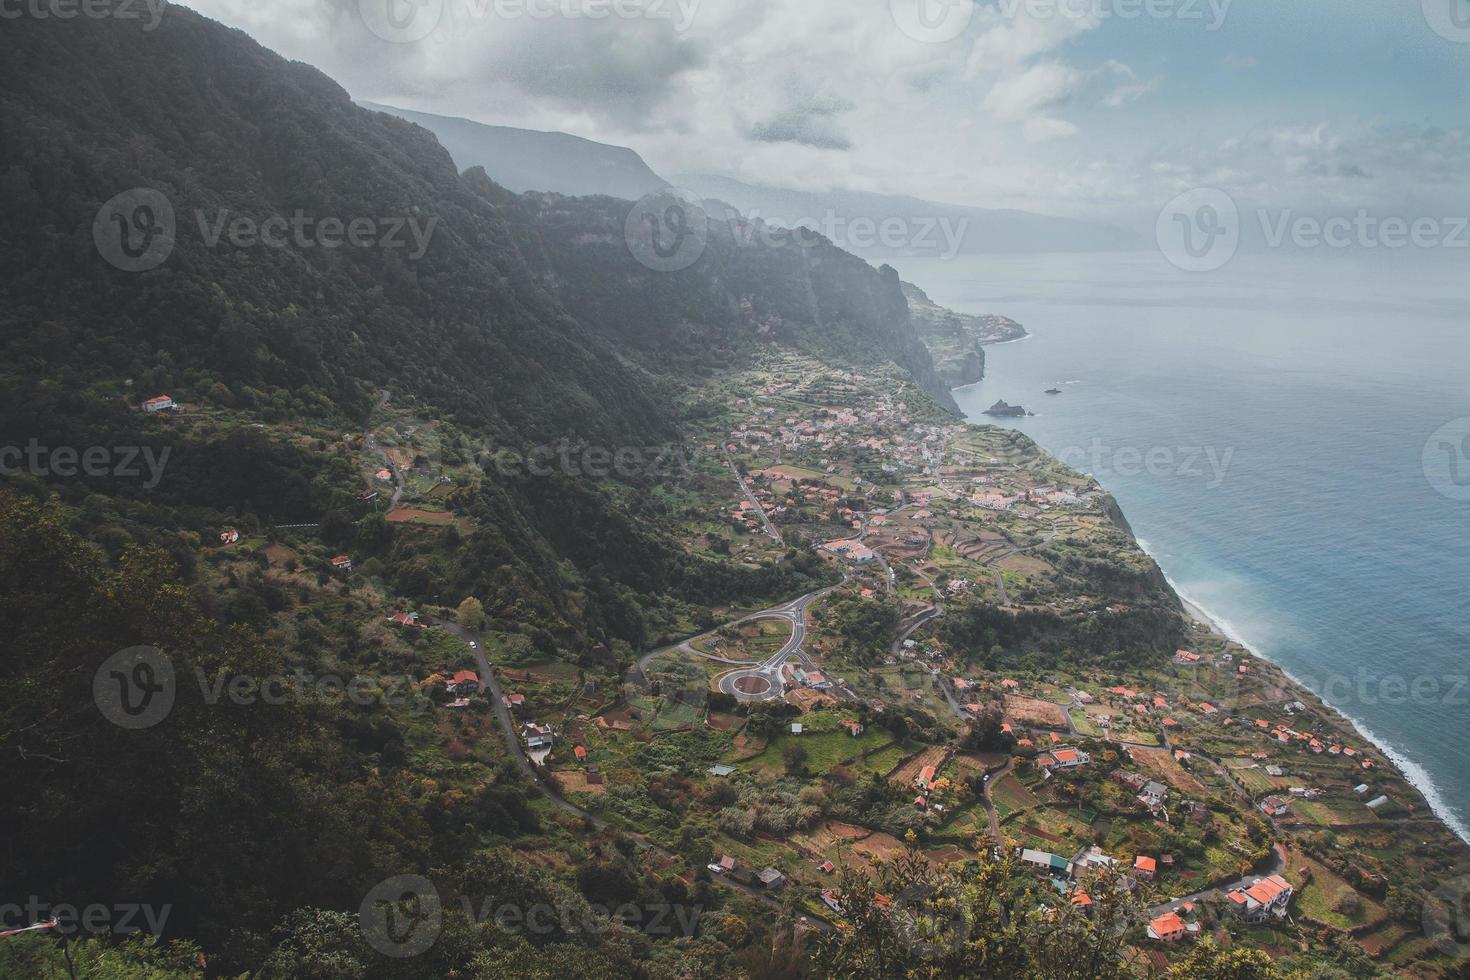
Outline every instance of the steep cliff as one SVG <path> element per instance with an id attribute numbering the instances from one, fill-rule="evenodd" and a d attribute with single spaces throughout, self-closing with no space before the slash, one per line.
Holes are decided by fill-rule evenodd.
<path id="1" fill-rule="evenodd" d="M 1028 334 L 1019 323 L 1005 317 L 991 314 L 976 315 L 964 314 L 937 305 L 919 286 L 904 282 L 902 286 L 916 332 L 930 353 L 938 376 L 951 388 L 972 384 L 984 378 L 986 360 L 983 346 L 1022 338 Z"/>

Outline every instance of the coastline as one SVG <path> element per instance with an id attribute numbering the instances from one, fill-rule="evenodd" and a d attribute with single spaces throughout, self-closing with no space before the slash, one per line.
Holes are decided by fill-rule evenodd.
<path id="1" fill-rule="evenodd" d="M 1430 773 L 1408 753 L 1373 731 L 1364 722 L 1324 699 L 1282 665 L 1265 655 L 1239 632 L 1229 620 L 1210 610 L 1193 598 L 1169 575 L 1146 541 L 1134 533 L 1133 537 L 1139 548 L 1152 559 L 1189 617 L 1213 633 L 1239 645 L 1256 658 L 1275 667 L 1286 680 L 1301 692 L 1302 700 L 1315 702 L 1372 746 L 1393 765 L 1400 777 L 1422 795 L 1434 817 L 1465 844 L 1470 847 L 1470 824 L 1451 809 Z M 962 392 L 985 382 L 983 378 L 975 383 L 951 388 L 951 392 Z M 966 424 L 993 425 L 993 421 L 976 421 L 965 415 Z M 1028 331 L 1025 336 L 1000 343 L 1015 343 L 1030 339 L 1033 335 Z"/>
<path id="2" fill-rule="evenodd" d="M 1180 600 L 1190 618 L 1214 633 L 1248 650 L 1252 656 L 1272 665 L 1289 681 L 1327 711 L 1335 715 L 1393 764 L 1399 775 L 1422 795 L 1434 816 L 1466 844 L 1470 846 L 1470 829 L 1461 818 L 1451 811 L 1430 774 L 1403 751 L 1372 731 L 1366 724 L 1320 697 L 1287 669 L 1267 656 L 1239 633 L 1227 619 L 1209 610 L 1191 597 L 1162 567 L 1146 541 L 1135 536 L 1136 543 L 1158 566 L 1170 588 Z"/>

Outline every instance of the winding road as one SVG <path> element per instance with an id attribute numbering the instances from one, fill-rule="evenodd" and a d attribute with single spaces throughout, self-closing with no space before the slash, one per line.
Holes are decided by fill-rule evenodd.
<path id="1" fill-rule="evenodd" d="M 804 595 L 785 604 L 747 615 L 726 625 L 735 626 L 761 620 L 781 620 L 790 624 L 792 632 L 781 648 L 762 661 L 755 663 L 730 659 L 693 649 L 691 643 L 714 636 L 723 626 L 672 645 L 655 650 L 638 659 L 635 668 L 639 685 L 646 690 L 650 685 L 646 667 L 656 658 L 674 652 L 730 665 L 737 668 L 721 677 L 719 689 L 741 701 L 761 701 L 777 699 L 785 692 L 780 674 L 782 665 L 793 655 L 808 669 L 816 671 L 817 667 L 803 648 L 807 634 L 806 613 L 813 602 L 839 588 L 848 581 L 845 576 L 843 582 Z M 745 677 L 757 679 L 767 685 L 763 690 L 741 691 L 736 688 L 737 680 Z"/>

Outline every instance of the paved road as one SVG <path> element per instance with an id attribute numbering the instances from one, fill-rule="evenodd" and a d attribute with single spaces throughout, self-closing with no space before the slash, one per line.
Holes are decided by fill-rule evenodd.
<path id="1" fill-rule="evenodd" d="M 760 502 L 754 495 L 741 475 L 723 441 L 721 447 L 727 466 L 736 480 L 746 500 L 750 502 L 761 519 L 766 533 L 779 544 L 784 545 L 784 538 L 769 518 Z"/>
<path id="2" fill-rule="evenodd" d="M 1270 865 L 1264 870 L 1255 872 L 1236 880 L 1217 887 L 1206 889 L 1176 898 L 1156 906 L 1150 910 L 1150 916 L 1156 917 L 1171 911 L 1177 911 L 1180 905 L 1186 902 L 1196 902 L 1208 896 L 1218 893 L 1222 894 L 1252 884 L 1256 878 L 1265 877 L 1280 873 L 1286 863 L 1286 854 L 1283 844 L 1277 843 L 1272 846 Z"/>
<path id="3" fill-rule="evenodd" d="M 1014 759 L 1008 761 L 1003 768 L 995 772 L 983 785 L 982 802 L 986 809 L 992 838 L 995 846 L 1003 848 L 1004 844 L 999 817 L 991 795 L 992 788 L 997 781 L 1011 772 L 1014 766 Z"/>
<path id="4" fill-rule="evenodd" d="M 734 680 L 740 676 L 757 675 L 765 677 L 772 685 L 771 695 L 781 695 L 780 665 L 794 655 L 808 670 L 816 670 L 818 666 L 803 649 L 807 634 L 806 613 L 812 602 L 847 584 L 844 576 L 844 582 L 803 595 L 784 604 L 746 615 L 725 625 L 736 626 L 754 621 L 778 619 L 790 624 L 792 632 L 780 649 L 761 662 L 737 661 L 696 650 L 691 646 L 693 642 L 711 637 L 724 626 L 645 654 L 635 664 L 635 682 L 646 690 L 650 685 L 646 668 L 656 658 L 676 652 L 741 668 L 726 675 L 721 681 L 721 689 L 742 701 L 772 700 L 767 695 L 749 696 L 733 690 Z"/>
<path id="5" fill-rule="evenodd" d="M 586 819 L 599 828 L 607 828 L 613 825 L 565 799 L 544 779 L 526 754 L 518 735 L 514 721 L 505 703 L 503 691 L 484 653 L 483 644 L 478 635 L 450 621 L 434 618 L 432 622 L 468 642 L 475 659 L 483 690 L 489 692 L 495 713 L 512 756 L 534 786 L 555 806 L 570 814 Z M 719 875 L 713 875 L 710 880 L 719 886 L 741 892 L 775 909 L 784 909 L 783 904 L 763 891 Z M 649 840 L 639 833 L 623 830 L 637 846 L 668 860 L 688 866 L 692 863 L 679 855 Z M 809 914 L 805 918 L 817 929 L 828 930 L 834 928 L 828 920 Z"/>

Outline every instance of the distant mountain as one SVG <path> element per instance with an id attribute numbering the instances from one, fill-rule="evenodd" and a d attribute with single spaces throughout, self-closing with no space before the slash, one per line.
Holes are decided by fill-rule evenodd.
<path id="1" fill-rule="evenodd" d="M 1135 232 L 1108 225 L 1013 210 L 994 210 L 857 191 L 808 192 L 747 184 L 731 178 L 704 174 L 682 174 L 671 178 L 672 183 L 691 194 L 728 203 L 749 218 L 784 227 L 811 226 L 845 250 L 867 258 L 932 257 L 994 253 L 1129 250 L 1147 246 Z"/>
<path id="2" fill-rule="evenodd" d="M 480 166 L 497 183 L 517 193 L 529 191 L 554 192 L 572 196 L 604 195 L 633 201 L 668 186 L 632 149 L 600 143 L 573 135 L 483 124 L 466 119 L 424 113 L 368 102 L 358 102 L 362 106 L 411 121 L 431 131 L 449 153 L 461 171 Z"/>

